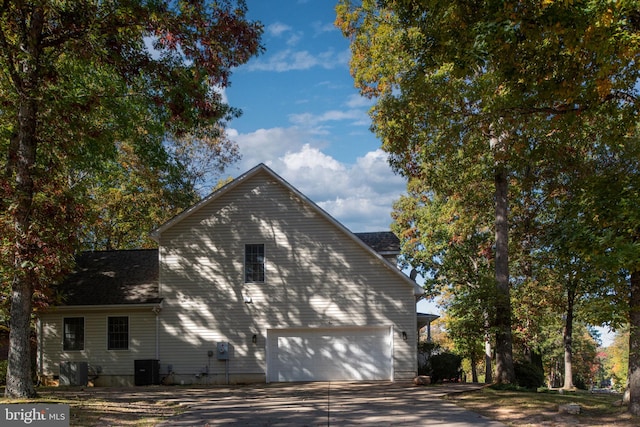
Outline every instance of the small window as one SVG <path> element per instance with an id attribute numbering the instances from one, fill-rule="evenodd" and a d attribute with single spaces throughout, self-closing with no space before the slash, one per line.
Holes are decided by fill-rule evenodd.
<path id="1" fill-rule="evenodd" d="M 128 317 L 108 317 L 108 350 L 127 350 L 129 343 L 129 326 Z"/>
<path id="2" fill-rule="evenodd" d="M 84 350 L 84 318 L 82 317 L 63 318 L 63 351 L 77 351 Z"/>
<path id="3" fill-rule="evenodd" d="M 264 244 L 247 244 L 245 247 L 245 282 L 264 282 L 265 276 L 265 267 Z"/>

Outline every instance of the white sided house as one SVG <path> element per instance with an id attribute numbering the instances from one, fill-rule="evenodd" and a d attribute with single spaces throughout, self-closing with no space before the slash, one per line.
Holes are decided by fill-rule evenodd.
<path id="1" fill-rule="evenodd" d="M 79 256 L 76 270 L 60 287 L 66 302 L 38 314 L 38 371 L 43 379 L 59 379 L 61 384 L 127 385 L 166 384 L 215 384 L 261 382 L 361 380 L 394 381 L 412 379 L 417 375 L 417 331 L 416 302 L 423 290 L 396 267 L 395 258 L 399 254 L 398 240 L 390 232 L 353 234 L 262 163 L 153 231 L 159 250 L 88 252 Z"/>

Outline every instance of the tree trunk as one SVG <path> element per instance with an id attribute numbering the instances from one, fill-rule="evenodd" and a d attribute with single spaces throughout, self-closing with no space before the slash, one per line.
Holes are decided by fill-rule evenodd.
<path id="1" fill-rule="evenodd" d="M 478 371 L 477 367 L 478 361 L 474 358 L 472 359 L 471 360 L 472 382 L 474 383 L 478 383 Z"/>
<path id="2" fill-rule="evenodd" d="M 485 311 L 485 374 L 485 383 L 489 384 L 493 382 L 492 359 L 492 351 L 491 347 L 489 323 L 488 315 Z"/>
<path id="3" fill-rule="evenodd" d="M 629 350 L 628 375 L 629 407 L 629 412 L 640 417 L 640 270 L 632 272 L 631 277 L 630 296 L 629 305 L 630 311 L 629 315 L 630 323 Z"/>
<path id="4" fill-rule="evenodd" d="M 5 396 L 9 398 L 30 398 L 36 396 L 32 375 L 31 364 L 30 333 L 31 305 L 32 287 L 27 279 L 15 277 L 12 286 L 12 292 L 8 361 L 7 370 Z"/>
<path id="5" fill-rule="evenodd" d="M 32 204 L 34 196 L 34 176 L 36 163 L 38 102 L 41 80 L 40 56 L 42 49 L 42 35 L 44 24 L 44 12 L 42 6 L 35 6 L 31 9 L 23 10 L 25 25 L 23 30 L 21 47 L 24 54 L 16 66 L 12 80 L 19 95 L 18 113 L 16 131 L 7 164 L 7 173 L 13 178 L 15 185 L 11 202 L 13 206 L 14 241 L 13 276 L 11 290 L 10 327 L 8 359 L 5 396 L 27 398 L 36 396 L 31 372 L 30 327 L 32 308 L 32 299 L 37 278 L 31 256 L 36 249 L 32 237 Z"/>
<path id="6" fill-rule="evenodd" d="M 572 380 L 572 343 L 573 321 L 573 316 L 575 297 L 575 293 L 573 284 L 569 284 L 569 289 L 567 295 L 567 308 L 565 324 L 563 332 L 564 356 L 564 382 L 563 389 L 570 390 L 574 388 Z"/>
<path id="7" fill-rule="evenodd" d="M 495 184 L 495 226 L 496 242 L 495 263 L 496 285 L 497 290 L 496 297 L 496 312 L 495 316 L 496 336 L 496 383 L 515 383 L 515 373 L 513 363 L 511 321 L 510 288 L 509 277 L 508 242 L 508 174 L 503 161 L 498 158 L 504 155 L 505 148 L 503 139 L 492 137 L 492 146 L 496 155 Z"/>
<path id="8" fill-rule="evenodd" d="M 30 260 L 31 244 L 30 230 L 31 220 L 31 208 L 34 192 L 33 169 L 35 165 L 37 144 L 36 133 L 37 102 L 34 97 L 26 95 L 22 97 L 18 115 L 17 149 L 14 158 L 9 160 L 11 170 L 15 171 L 14 212 L 14 274 L 12 282 L 11 295 L 9 347 L 5 395 L 7 397 L 32 397 L 36 395 L 32 379 L 30 341 L 30 326 L 35 276 Z"/>

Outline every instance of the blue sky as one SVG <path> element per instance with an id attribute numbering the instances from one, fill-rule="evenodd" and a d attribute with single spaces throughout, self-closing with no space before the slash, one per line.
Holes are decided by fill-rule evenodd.
<path id="1" fill-rule="evenodd" d="M 380 149 L 380 141 L 369 131 L 370 121 L 368 111 L 374 102 L 359 95 L 349 71 L 349 42 L 334 25 L 336 0 L 248 0 L 248 19 L 261 21 L 265 28 L 263 39 L 265 52 L 234 71 L 230 86 L 224 92 L 227 102 L 243 111 L 242 117 L 230 122 L 228 135 L 239 144 L 242 160 L 226 171 L 234 177 L 263 162 L 353 232 L 390 230 L 392 205 L 405 190 L 405 180 L 391 171 L 386 156 Z M 418 304 L 418 311 L 437 313 L 436 304 L 423 302 Z"/>
<path id="2" fill-rule="evenodd" d="M 379 149 L 380 141 L 369 131 L 370 121 L 367 112 L 373 103 L 358 94 L 349 71 L 349 42 L 334 25 L 336 0 L 247 0 L 249 19 L 261 21 L 265 27 L 263 41 L 266 51 L 233 72 L 230 86 L 224 93 L 229 104 L 242 110 L 243 116 L 229 124 L 229 136 L 238 143 L 243 159 L 226 171 L 235 178 L 259 163 L 265 163 L 353 232 L 390 230 L 392 204 L 405 190 L 405 181 L 391 171 L 385 154 Z M 435 304 L 423 302 L 418 304 L 418 311 L 440 314 Z M 611 341 L 603 329 L 606 344 Z"/>
<path id="3" fill-rule="evenodd" d="M 242 117 L 231 122 L 228 131 L 230 137 L 238 143 L 243 159 L 226 171 L 234 177 L 260 163 L 264 163 L 354 232 L 388 230 L 390 226 L 392 205 L 405 189 L 405 182 L 401 177 L 394 175 L 388 165 L 385 154 L 379 149 L 380 143 L 369 130 L 370 120 L 367 113 L 373 102 L 358 95 L 349 72 L 349 42 L 334 25 L 336 0 L 247 0 L 249 19 L 261 21 L 265 27 L 263 41 L 266 51 L 233 72 L 230 87 L 225 90 L 227 103 L 244 111 Z"/>

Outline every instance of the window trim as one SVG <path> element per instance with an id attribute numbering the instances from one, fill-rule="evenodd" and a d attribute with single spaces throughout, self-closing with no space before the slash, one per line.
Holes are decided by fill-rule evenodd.
<path id="1" fill-rule="evenodd" d="M 84 316 L 70 316 L 68 317 L 63 317 L 62 324 L 62 350 L 66 352 L 69 351 L 84 351 L 85 347 L 85 330 L 86 320 Z M 69 319 L 82 320 L 81 327 L 81 342 L 78 348 L 68 348 L 67 345 L 68 342 L 67 337 L 67 332 L 66 328 L 67 324 L 67 320 L 71 320 Z M 76 344 L 71 347 L 76 347 L 78 338 L 74 334 L 74 344 Z M 76 333 L 79 331 L 73 331 Z"/>
<path id="2" fill-rule="evenodd" d="M 106 346 L 108 351 L 126 351 L 130 350 L 130 316 L 126 315 L 120 316 L 115 315 L 111 316 L 107 316 L 106 329 L 107 329 L 106 340 Z M 112 319 L 126 319 L 126 347 L 111 347 L 111 339 L 110 320 Z M 113 332 L 116 333 L 123 333 L 121 332 Z"/>
<path id="3" fill-rule="evenodd" d="M 243 274 L 244 283 L 264 283 L 266 278 L 266 249 L 264 243 L 250 243 L 244 245 Z M 250 263 L 254 266 L 261 266 L 261 275 L 259 271 L 258 273 L 253 272 L 249 273 L 249 268 L 248 249 L 251 247 L 260 247 L 262 254 L 262 262 L 256 262 Z M 255 275 L 261 276 L 261 279 L 255 280 Z"/>

